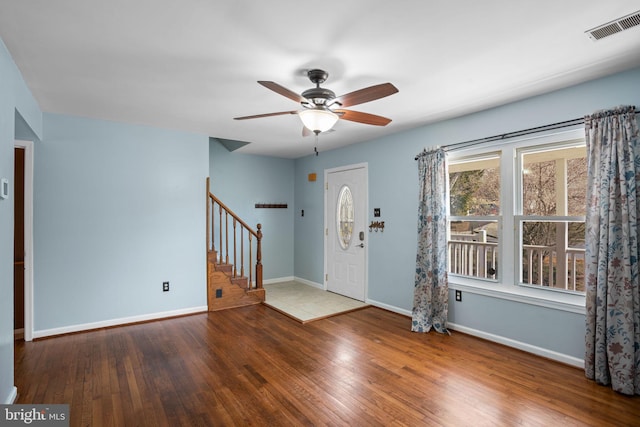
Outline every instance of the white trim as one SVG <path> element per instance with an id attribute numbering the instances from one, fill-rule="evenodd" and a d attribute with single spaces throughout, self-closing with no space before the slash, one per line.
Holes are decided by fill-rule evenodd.
<path id="1" fill-rule="evenodd" d="M 4 403 L 5 404 L 9 405 L 14 404 L 17 399 L 17 387 L 13 386 L 10 393 Z"/>
<path id="2" fill-rule="evenodd" d="M 364 163 L 360 163 L 342 166 L 326 169 L 324 171 L 325 178 L 325 182 L 326 182 L 326 178 L 329 173 L 342 172 L 350 170 L 365 168 L 366 170 L 368 167 L 368 163 L 366 162 L 362 162 Z"/>
<path id="3" fill-rule="evenodd" d="M 34 190 L 33 192 L 34 160 L 34 145 L 33 141 L 14 140 L 14 146 L 25 149 L 24 192 L 24 248 L 25 252 L 24 265 L 24 341 L 32 341 L 33 337 L 34 301 L 34 263 L 33 210 Z"/>
<path id="4" fill-rule="evenodd" d="M 477 154 L 481 156 L 485 154 L 499 152 L 505 146 L 513 145 L 514 148 L 519 149 L 530 146 L 541 146 L 563 142 L 571 143 L 575 140 L 584 139 L 584 126 L 561 131 L 555 130 L 546 131 L 535 135 L 523 136 L 516 136 L 497 141 L 493 141 L 490 146 L 482 144 L 470 146 L 467 148 L 461 148 L 451 151 L 447 151 L 448 161 L 464 160 L 468 157 L 475 157 Z"/>
<path id="5" fill-rule="evenodd" d="M 325 290 L 322 284 L 305 279 L 295 276 L 287 276 L 283 277 L 275 278 L 263 280 L 263 285 L 267 285 L 294 281 L 298 282 L 314 287 Z"/>
<path id="6" fill-rule="evenodd" d="M 575 220 L 584 221 L 581 216 L 563 217 L 525 217 L 519 214 L 521 207 L 517 195 L 521 186 L 520 174 L 516 172 L 518 158 L 523 153 L 573 146 L 584 141 L 584 129 L 580 127 L 562 131 L 554 130 L 532 136 L 510 138 L 494 143 L 490 147 L 482 146 L 475 146 L 448 153 L 448 162 L 453 163 L 484 157 L 488 154 L 501 153 L 500 173 L 501 177 L 500 203 L 501 207 L 501 215 L 494 218 L 499 224 L 498 251 L 500 255 L 498 266 L 498 281 L 449 274 L 449 288 L 512 301 L 585 315 L 585 295 L 577 292 L 532 287 L 520 283 L 519 274 L 522 264 L 520 260 L 520 238 L 519 227 L 523 219 L 551 219 L 555 221 Z M 454 219 L 460 219 L 465 217 L 450 217 Z"/>
<path id="7" fill-rule="evenodd" d="M 394 306 L 383 303 L 375 300 L 369 299 L 368 298 L 365 302 L 373 306 L 377 307 L 406 316 L 411 317 L 413 313 L 409 310 L 404 309 Z"/>
<path id="8" fill-rule="evenodd" d="M 295 276 L 288 276 L 286 277 L 277 278 L 271 279 L 263 280 L 263 285 L 265 285 L 277 283 L 292 281 L 297 280 L 293 277 Z"/>
<path id="9" fill-rule="evenodd" d="M 108 320 L 83 324 L 72 325 L 58 328 L 34 331 L 33 338 L 42 338 L 52 336 L 72 333 L 97 329 L 116 326 L 121 326 L 129 324 L 148 321 L 165 319 L 175 317 L 205 312 L 209 311 L 207 306 L 195 307 L 155 313 Z"/>
<path id="10" fill-rule="evenodd" d="M 475 294 L 532 305 L 568 312 L 585 315 L 585 295 L 560 292 L 551 292 L 547 290 L 534 288 L 526 286 L 505 285 L 493 282 L 482 286 L 475 284 L 473 280 L 466 278 L 449 276 L 449 289 L 454 290 L 459 290 Z"/>
<path id="11" fill-rule="evenodd" d="M 303 284 L 317 288 L 322 290 L 326 290 L 324 285 L 320 283 L 315 282 L 305 279 L 296 276 L 293 280 L 294 280 Z"/>
<path id="12" fill-rule="evenodd" d="M 448 322 L 447 328 L 463 333 L 487 340 L 493 342 L 501 344 L 556 361 L 582 369 L 584 368 L 584 360 L 575 357 L 536 346 L 500 336 L 481 331 L 452 323 Z"/>
<path id="13" fill-rule="evenodd" d="M 497 335 L 478 330 L 453 323 L 447 322 L 447 328 L 453 330 L 480 338 L 489 341 L 497 343 L 556 361 L 582 369 L 584 368 L 584 360 L 568 355 L 515 340 Z M 382 303 L 374 300 L 368 299 L 366 302 L 371 305 L 393 312 L 410 317 L 412 316 L 412 311 Z"/>

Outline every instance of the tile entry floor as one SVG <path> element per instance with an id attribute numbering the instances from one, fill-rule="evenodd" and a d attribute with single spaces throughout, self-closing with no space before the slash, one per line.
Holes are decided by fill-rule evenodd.
<path id="1" fill-rule="evenodd" d="M 321 289 L 293 281 L 264 285 L 266 292 L 266 299 L 265 304 L 300 322 L 304 323 L 325 318 L 346 312 L 363 308 L 368 306 L 368 304 L 331 292 L 325 291 Z"/>

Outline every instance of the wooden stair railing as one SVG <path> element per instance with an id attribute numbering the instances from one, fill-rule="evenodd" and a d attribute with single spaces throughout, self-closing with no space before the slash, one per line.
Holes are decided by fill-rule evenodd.
<path id="1" fill-rule="evenodd" d="M 263 285 L 261 241 L 263 236 L 261 224 L 257 224 L 257 232 L 253 229 L 214 195 L 210 192 L 210 178 L 207 178 L 206 184 L 207 198 L 207 251 L 215 253 L 217 257 L 216 261 L 218 265 L 231 265 L 230 275 L 232 280 L 245 277 L 245 265 L 248 272 L 247 289 L 262 289 Z M 252 273 L 253 251 L 255 244 L 255 278 Z M 248 266 L 245 260 L 245 253 L 248 252 Z M 229 229 L 230 218 L 232 230 Z M 241 254 L 238 260 L 238 250 Z M 230 264 L 230 250 L 232 255 Z M 245 251 L 245 242 L 248 247 Z"/>

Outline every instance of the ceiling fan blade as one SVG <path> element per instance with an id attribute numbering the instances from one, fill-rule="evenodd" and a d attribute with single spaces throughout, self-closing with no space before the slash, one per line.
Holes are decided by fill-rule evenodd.
<path id="1" fill-rule="evenodd" d="M 347 107 L 364 103 L 379 99 L 393 94 L 398 92 L 398 90 L 392 83 L 384 83 L 355 91 L 338 97 L 336 100 L 343 107 Z"/>
<path id="2" fill-rule="evenodd" d="M 298 94 L 274 82 L 270 81 L 258 81 L 258 83 L 271 90 L 292 100 L 299 103 L 308 102 L 305 98 Z"/>
<path id="3" fill-rule="evenodd" d="M 338 109 L 333 111 L 340 116 L 340 119 L 366 124 L 380 126 L 385 126 L 391 122 L 392 120 L 388 118 L 372 114 L 349 110 Z"/>
<path id="4" fill-rule="evenodd" d="M 292 114 L 296 114 L 299 112 L 295 111 L 285 111 L 283 112 L 278 112 L 270 113 L 255 115 L 239 117 L 234 118 L 234 120 L 242 120 L 259 118 L 275 116 L 280 115 Z"/>

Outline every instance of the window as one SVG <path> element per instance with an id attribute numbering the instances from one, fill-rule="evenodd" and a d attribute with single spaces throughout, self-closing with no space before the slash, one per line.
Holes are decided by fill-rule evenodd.
<path id="1" fill-rule="evenodd" d="M 336 229 L 338 236 L 338 240 L 342 249 L 348 249 L 351 243 L 354 224 L 354 206 L 352 194 L 348 186 L 344 185 L 341 189 L 338 197 L 337 210 L 337 220 Z"/>
<path id="2" fill-rule="evenodd" d="M 577 130 L 560 134 L 502 143 L 499 148 L 493 147 L 485 152 L 481 149 L 453 152 L 448 154 L 450 212 L 448 250 L 449 272 L 453 282 L 457 277 L 469 279 L 477 286 L 488 288 L 507 285 L 575 293 L 584 293 L 584 226 L 587 166 L 585 144 Z"/>
<path id="3" fill-rule="evenodd" d="M 448 252 L 449 258 L 449 272 L 477 278 L 497 279 L 500 200 L 500 153 L 492 153 L 487 155 L 459 159 L 449 164 L 449 189 L 450 211 Z"/>
<path id="4" fill-rule="evenodd" d="M 518 170 L 521 184 L 518 192 L 522 215 L 516 215 L 516 225 L 519 232 L 518 240 L 521 247 L 520 280 L 522 284 L 565 290 L 584 292 L 585 228 L 584 219 L 586 207 L 586 174 L 587 168 L 585 147 L 582 143 L 539 148 L 525 148 L 518 150 Z"/>

